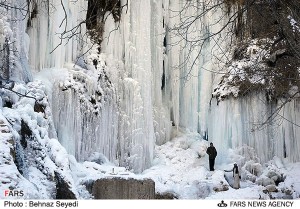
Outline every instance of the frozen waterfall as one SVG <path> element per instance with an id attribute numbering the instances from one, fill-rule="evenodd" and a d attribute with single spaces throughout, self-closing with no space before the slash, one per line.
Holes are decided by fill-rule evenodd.
<path id="1" fill-rule="evenodd" d="M 168 139 L 169 134 L 158 134 L 162 133 L 169 133 L 171 123 L 176 126 L 182 127 L 194 132 L 198 132 L 209 140 L 214 142 L 219 151 L 218 163 L 222 163 L 227 160 L 229 148 L 236 148 L 244 146 L 253 147 L 262 162 L 266 162 L 276 156 L 287 158 L 291 161 L 296 161 L 300 159 L 297 151 L 299 149 L 297 120 L 299 112 L 297 107 L 298 101 L 290 102 L 281 112 L 285 119 L 281 118 L 281 123 L 274 122 L 263 128 L 256 130 L 258 123 L 263 123 L 264 119 L 276 109 L 280 104 L 275 105 L 267 103 L 265 94 L 253 94 L 239 98 L 230 98 L 219 103 L 212 97 L 213 90 L 220 80 L 221 74 L 217 73 L 223 69 L 225 62 L 224 57 L 231 47 L 224 34 L 229 31 L 224 30 L 218 36 L 205 39 L 203 45 L 196 46 L 194 51 L 189 52 L 190 46 L 169 30 L 185 18 L 175 13 L 180 10 L 186 5 L 183 1 L 152 0 L 150 5 L 142 3 L 142 1 L 129 1 L 128 12 L 124 14 L 120 25 L 115 24 L 111 21 L 106 24 L 106 37 L 110 36 L 110 41 L 102 43 L 104 52 L 122 60 L 125 64 L 123 74 L 124 80 L 119 81 L 118 85 L 137 85 L 131 91 L 128 89 L 127 95 L 135 95 L 137 91 L 141 94 L 139 99 L 124 100 L 128 107 L 128 102 L 133 101 L 140 102 L 153 110 L 154 128 L 157 144 Z M 207 37 L 213 33 L 217 33 L 226 24 L 228 16 L 223 8 L 212 10 L 200 19 L 188 33 L 191 39 L 198 37 Z M 197 7 L 192 7 L 184 13 L 187 16 L 201 13 Z M 184 62 L 186 56 L 190 56 L 196 63 Z M 143 98 L 147 91 L 151 91 L 151 97 Z M 133 111 L 125 108 L 125 117 Z M 147 80 L 143 75 L 148 68 Z M 112 30 L 119 26 L 120 29 L 111 33 Z M 152 86 L 146 85 L 149 81 L 153 82 Z M 217 38 L 221 44 L 217 47 Z M 147 143 L 152 140 L 150 134 Z M 147 44 L 151 43 L 151 51 Z M 149 120 L 143 115 L 143 120 Z M 144 128 L 152 128 L 151 125 Z M 150 26 L 150 31 L 146 29 Z M 142 14 L 138 13 L 143 10 Z"/>
<path id="2" fill-rule="evenodd" d="M 218 163 L 226 162 L 228 155 L 228 149 L 246 146 L 254 148 L 262 163 L 276 156 L 293 161 L 300 161 L 299 126 L 300 111 L 298 99 L 290 102 L 282 109 L 278 118 L 279 123 L 274 123 L 261 130 L 253 130 L 255 123 L 263 121 L 266 115 L 272 113 L 281 103 L 269 105 L 263 93 L 237 98 L 231 97 L 218 103 L 212 96 L 213 90 L 220 80 L 221 74 L 217 74 L 225 65 L 224 57 L 231 47 L 223 37 L 224 30 L 215 38 L 209 35 L 219 31 L 229 19 L 222 8 L 213 9 L 197 21 L 187 34 L 191 40 L 201 37 L 204 41 L 197 46 L 187 42 L 175 31 L 171 30 L 187 17 L 202 13 L 200 7 L 189 7 L 181 17 L 178 13 L 185 5 L 185 1 L 177 0 L 121 0 L 123 7 L 120 21 L 115 21 L 112 15 L 108 15 L 101 45 L 102 55 L 97 50 L 97 45 L 93 45 L 86 31 L 84 22 L 86 17 L 87 1 L 48 0 L 43 3 L 39 1 L 30 1 L 30 15 L 23 19 L 21 11 L 12 9 L 9 18 L 4 18 L 4 11 L 0 11 L 0 48 L 5 49 L 14 46 L 19 53 L 1 54 L 1 66 L 8 66 L 8 71 L 2 71 L 2 77 L 8 76 L 13 80 L 27 82 L 33 79 L 42 79 L 47 85 L 47 91 L 52 110 L 53 119 L 58 139 L 68 152 L 81 161 L 88 159 L 93 152 L 102 153 L 113 163 L 141 172 L 152 165 L 155 145 L 160 145 L 171 139 L 172 128 L 182 128 L 199 134 L 215 144 L 219 152 Z M 24 6 L 28 2 L 24 0 L 10 0 L 11 5 Z M 67 30 L 73 32 L 77 35 L 61 39 Z M 217 39 L 222 40 L 216 48 Z M 195 62 L 186 61 L 187 57 Z"/>

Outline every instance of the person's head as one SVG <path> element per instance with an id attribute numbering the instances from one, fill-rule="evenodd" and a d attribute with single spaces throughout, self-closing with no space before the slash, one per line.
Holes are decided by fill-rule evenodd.
<path id="1" fill-rule="evenodd" d="M 234 167 L 237 167 L 237 163 L 234 163 Z"/>
<path id="2" fill-rule="evenodd" d="M 211 148 L 213 145 L 212 141 L 210 144 Z"/>

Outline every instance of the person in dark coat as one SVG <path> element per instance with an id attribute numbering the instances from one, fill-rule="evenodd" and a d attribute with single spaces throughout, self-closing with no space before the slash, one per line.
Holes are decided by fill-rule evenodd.
<path id="1" fill-rule="evenodd" d="M 208 147 L 206 152 L 209 156 L 209 163 L 210 171 L 214 171 L 214 169 L 215 159 L 217 155 L 217 151 L 215 147 L 214 148 L 212 141 L 210 144 L 210 147 Z"/>

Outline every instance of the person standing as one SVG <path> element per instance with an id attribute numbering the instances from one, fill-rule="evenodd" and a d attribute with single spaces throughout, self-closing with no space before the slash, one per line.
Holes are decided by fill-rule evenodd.
<path id="1" fill-rule="evenodd" d="M 209 163 L 210 171 L 214 171 L 214 169 L 215 159 L 217 155 L 217 151 L 215 147 L 214 148 L 212 141 L 210 144 L 210 147 L 208 147 L 206 152 L 209 156 Z"/>
<path id="2" fill-rule="evenodd" d="M 232 187 L 235 189 L 239 189 L 240 187 L 240 180 L 241 178 L 239 170 L 237 163 L 234 163 L 234 165 L 232 169 L 230 170 L 223 170 L 226 172 L 231 172 L 232 170 L 233 174 L 233 182 Z"/>
<path id="3" fill-rule="evenodd" d="M 240 188 L 240 178 L 241 178 L 240 176 L 238 167 L 236 163 L 235 162 L 233 169 L 232 168 L 233 174 L 233 180 L 234 180 L 233 184 L 233 188 L 238 189 Z"/>

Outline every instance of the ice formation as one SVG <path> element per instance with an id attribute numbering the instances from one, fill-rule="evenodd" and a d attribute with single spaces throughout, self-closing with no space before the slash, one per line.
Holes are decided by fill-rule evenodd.
<path id="1" fill-rule="evenodd" d="M 281 103 L 270 105 L 263 94 L 253 94 L 240 98 L 232 96 L 220 102 L 212 96 L 213 90 L 220 80 L 221 75 L 213 73 L 224 69 L 224 63 L 219 61 L 229 48 L 225 39 L 220 46 L 216 48 L 216 40 L 209 38 L 210 34 L 218 33 L 228 19 L 221 9 L 214 9 L 201 18 L 188 33 L 190 39 L 202 36 L 204 43 L 196 46 L 193 51 L 189 52 L 191 46 L 179 37 L 177 33 L 169 29 L 179 24 L 182 17 L 175 14 L 184 6 L 183 1 L 177 0 L 129 1 L 122 11 L 120 22 L 115 22 L 111 14 L 107 17 L 101 46 L 102 54 L 97 51 L 99 46 L 93 45 L 86 32 L 85 24 L 87 1 L 64 1 L 52 0 L 48 2 L 31 1 L 30 14 L 24 18 L 22 9 L 11 9 L 9 13 L 2 9 L 0 19 L 0 47 L 10 54 L 1 53 L 1 66 L 8 66 L 1 72 L 2 77 L 23 83 L 37 79 L 43 81 L 52 113 L 53 126 L 47 132 L 50 138 L 57 138 L 67 151 L 81 161 L 87 160 L 93 152 L 101 153 L 114 163 L 132 169 L 136 172 L 141 172 L 152 165 L 155 145 L 161 145 L 171 139 L 171 128 L 181 128 L 198 133 L 216 145 L 219 154 L 218 163 L 226 162 L 229 148 L 237 148 L 245 144 L 254 148 L 262 163 L 276 156 L 289 159 L 292 163 L 300 160 L 299 128 L 297 126 L 299 115 L 298 100 L 291 101 L 282 109 L 278 117 L 280 124 L 274 123 L 262 130 L 253 131 L 253 124 L 263 121 L 268 114 L 274 112 Z M 27 0 L 11 0 L 10 4 L 20 8 L 26 8 Z M 186 16 L 202 12 L 192 7 L 186 11 Z M 81 34 L 69 39 L 63 30 Z M 188 56 L 196 62 L 183 62 Z M 216 38 L 222 38 L 224 31 Z M 123 6 L 128 1 L 122 1 Z M 80 28 L 73 30 L 79 24 Z"/>

